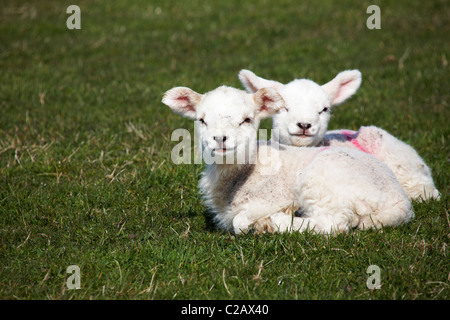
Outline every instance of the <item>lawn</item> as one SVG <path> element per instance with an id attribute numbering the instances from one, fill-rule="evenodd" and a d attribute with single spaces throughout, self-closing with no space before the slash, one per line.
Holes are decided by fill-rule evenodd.
<path id="1" fill-rule="evenodd" d="M 420 1 L 296 1 L 292 0 L 266 1 L 142 1 L 3 1 L 0 10 L 0 265 L 0 299 L 427 299 L 450 300 L 449 136 L 449 61 L 450 8 L 446 0 Z M 197 191 L 202 164 L 173 164 L 170 151 L 179 141 L 171 141 L 171 132 L 180 127 L 193 132 L 193 122 L 173 114 L 161 101 L 164 91 L 176 86 L 187 86 L 202 93 L 224 84 L 241 88 L 236 74 L 244 67 L 263 77 L 287 82 L 295 78 L 309 78 L 323 84 L 345 69 L 359 69 L 363 75 L 362 87 L 352 99 L 333 110 L 330 129 L 378 125 L 414 147 L 432 169 L 435 183 L 442 194 L 441 201 L 414 202 L 415 219 L 406 226 L 378 231 L 356 231 L 331 237 L 308 233 L 249 235 L 238 236 L 215 229 Z M 68 30 L 66 8 L 73 3 L 81 8 L 81 29 Z M 366 8 L 373 3 L 381 8 L 381 29 L 368 29 Z M 369 265 L 379 266 L 380 289 L 369 289 L 367 285 Z M 70 289 L 68 267 L 76 264 L 80 269 L 80 289 Z M 270 128 L 271 120 L 265 120 L 261 127 Z"/>

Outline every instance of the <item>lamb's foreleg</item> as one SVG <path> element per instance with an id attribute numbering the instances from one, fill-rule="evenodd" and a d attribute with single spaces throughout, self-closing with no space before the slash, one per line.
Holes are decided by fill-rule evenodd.
<path id="1" fill-rule="evenodd" d="M 237 234 L 250 232 L 251 231 L 257 234 L 268 233 L 282 232 L 303 231 L 309 228 L 312 228 L 316 225 L 312 218 L 305 218 L 294 216 L 295 209 L 291 208 L 286 209 L 270 215 L 266 215 L 257 219 L 249 219 L 247 214 L 241 213 L 234 218 L 233 223 L 234 230 Z"/>

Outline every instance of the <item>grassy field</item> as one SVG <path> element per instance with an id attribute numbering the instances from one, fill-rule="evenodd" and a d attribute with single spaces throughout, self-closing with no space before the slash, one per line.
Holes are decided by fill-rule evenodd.
<path id="1" fill-rule="evenodd" d="M 0 299 L 408 299 L 450 299 L 449 136 L 449 61 L 450 8 L 446 0 L 420 1 L 265 1 L 142 1 L 5 1 L 0 9 Z M 259 75 L 285 82 L 304 76 L 323 84 L 345 69 L 360 69 L 363 75 L 362 87 L 353 98 L 333 111 L 330 129 L 357 127 L 372 124 L 382 127 L 415 148 L 432 169 L 435 181 L 443 199 L 414 204 L 415 220 L 401 228 L 343 234 L 328 238 L 308 233 L 236 236 L 215 230 L 196 190 L 202 165 L 174 165 L 169 154 L 178 141 L 170 141 L 173 129 L 186 128 L 193 132 L 193 123 L 176 115 L 161 103 L 162 93 L 175 86 L 186 86 L 203 93 L 223 84 L 240 87 L 236 74 L 244 67 Z M 366 8 L 373 3 L 381 7 L 381 30 L 368 30 Z M 66 7 L 75 3 L 81 8 L 81 30 L 68 30 Z M 81 289 L 71 291 L 65 283 L 71 275 L 65 272 L 70 265 L 79 265 Z M 381 289 L 369 290 L 366 284 L 370 264 L 380 267 Z M 261 125 L 270 129 L 270 120 Z"/>

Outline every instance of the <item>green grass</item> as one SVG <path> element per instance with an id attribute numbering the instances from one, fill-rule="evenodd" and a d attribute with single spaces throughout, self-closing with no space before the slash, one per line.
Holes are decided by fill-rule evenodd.
<path id="1" fill-rule="evenodd" d="M 81 30 L 66 29 L 68 1 L 5 1 L 0 8 L 0 250 L 0 299 L 450 299 L 449 144 L 449 57 L 450 8 L 446 1 L 234 1 L 76 1 L 81 9 Z M 236 74 L 245 67 L 262 76 L 286 82 L 300 76 L 324 83 L 346 68 L 358 68 L 364 74 L 361 89 L 352 99 L 334 110 L 330 129 L 357 127 L 372 124 L 382 127 L 415 148 L 432 169 L 435 182 L 442 195 L 441 202 L 414 203 L 415 220 L 401 228 L 343 234 L 329 238 L 308 233 L 236 236 L 215 230 L 196 188 L 202 165 L 174 165 L 169 152 L 178 143 L 169 139 L 175 128 L 193 129 L 192 122 L 174 114 L 160 102 L 164 91 L 181 84 L 203 93 L 223 84 L 240 87 Z M 366 29 L 366 8 L 372 3 L 381 7 L 381 30 Z M 381 290 L 367 290 L 367 268 L 373 264 L 381 268 Z M 81 290 L 68 290 L 66 268 L 77 264 L 81 271 Z M 261 124 L 268 129 L 270 120 Z"/>

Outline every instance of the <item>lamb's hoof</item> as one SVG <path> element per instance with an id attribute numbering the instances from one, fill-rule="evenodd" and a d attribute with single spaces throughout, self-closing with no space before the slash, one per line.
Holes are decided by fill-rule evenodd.
<path id="1" fill-rule="evenodd" d="M 260 219 L 256 221 L 250 226 L 250 230 L 252 230 L 254 234 L 274 233 L 275 229 L 272 221 L 270 217 L 265 217 L 267 218 Z"/>
<path id="2" fill-rule="evenodd" d="M 294 216 L 297 217 L 304 217 L 305 215 L 302 209 L 300 208 L 298 209 L 294 212 Z"/>

